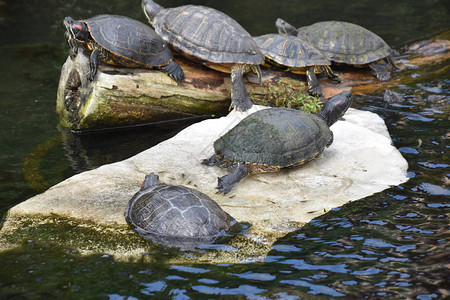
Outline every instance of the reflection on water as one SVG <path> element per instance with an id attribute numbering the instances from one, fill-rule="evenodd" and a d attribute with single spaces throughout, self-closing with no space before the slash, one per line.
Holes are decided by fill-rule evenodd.
<path id="1" fill-rule="evenodd" d="M 383 95 L 358 96 L 354 107 L 377 113 L 386 121 L 395 145 L 409 162 L 409 181 L 380 193 L 333 210 L 277 241 L 262 262 L 253 257 L 240 264 L 168 263 L 173 258 L 179 256 L 195 258 L 197 254 L 156 247 L 138 262 L 119 261 L 97 249 L 98 254 L 82 255 L 69 246 L 61 248 L 62 240 L 83 239 L 86 248 L 96 248 L 88 242 L 99 237 L 82 233 L 80 224 L 70 224 L 56 230 L 51 223 L 41 225 L 41 236 L 23 238 L 22 247 L 0 254 L 0 298 L 35 299 L 50 298 L 65 299 L 69 298 L 142 299 L 148 298 L 199 299 L 229 298 L 268 299 L 391 298 L 438 299 L 450 294 L 448 283 L 449 224 L 450 202 L 448 145 L 450 78 L 448 61 L 421 72 L 411 71 L 410 77 L 423 82 L 392 87 L 406 100 L 400 103 L 382 103 Z M 0 37 L 0 84 L 2 92 L 0 117 L 0 210 L 3 214 L 9 207 L 78 172 L 126 158 L 167 138 L 188 124 L 155 126 L 132 131 L 76 136 L 57 128 L 54 107 L 59 70 L 66 56 L 60 21 L 66 14 L 81 17 L 102 12 L 121 13 L 143 19 L 139 7 L 133 8 L 129 1 L 114 3 L 99 1 L 95 3 L 48 1 L 50 7 L 20 0 L 15 2 L 0 2 L 0 27 L 5 34 Z M 254 34 L 263 33 L 271 28 L 275 17 L 282 17 L 299 26 L 305 23 L 331 18 L 351 20 L 373 29 L 392 44 L 402 46 L 409 41 L 448 27 L 448 14 L 443 1 L 338 1 L 305 2 L 300 5 L 295 1 L 190 1 L 216 7 L 238 17 L 240 22 Z M 203 253 L 219 256 L 223 253 L 237 253 L 237 248 L 226 243 L 202 248 Z M 160 1 L 167 6 L 177 6 L 188 1 Z M 137 236 L 133 236 L 128 243 L 145 243 Z M 246 240 L 245 229 L 234 238 Z M 120 249 L 122 241 L 109 241 Z M 45 17 L 49 11 L 55 15 Z"/>

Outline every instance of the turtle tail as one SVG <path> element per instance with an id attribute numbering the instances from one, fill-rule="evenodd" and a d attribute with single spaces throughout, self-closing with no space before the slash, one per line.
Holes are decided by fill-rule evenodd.
<path id="1" fill-rule="evenodd" d="M 159 176 L 152 172 L 152 173 L 149 174 L 145 176 L 145 180 L 143 182 L 141 186 L 141 190 L 145 190 L 153 186 L 155 186 L 159 184 Z"/>

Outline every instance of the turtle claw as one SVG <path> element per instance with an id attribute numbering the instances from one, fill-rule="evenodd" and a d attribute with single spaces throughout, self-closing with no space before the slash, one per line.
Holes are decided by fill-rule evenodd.
<path id="1" fill-rule="evenodd" d="M 235 168 L 233 172 L 231 173 L 218 178 L 218 184 L 217 188 L 219 192 L 225 194 L 229 193 L 234 186 L 249 174 L 249 172 L 248 167 L 244 164 L 238 164 Z"/>
<path id="2" fill-rule="evenodd" d="M 313 96 L 320 97 L 322 96 L 322 90 L 320 86 L 318 85 L 314 85 L 316 86 L 311 86 L 308 88 L 308 92 Z"/>
<path id="3" fill-rule="evenodd" d="M 183 71 L 179 65 L 179 64 L 172 60 L 169 64 L 161 67 L 160 69 L 164 72 L 170 77 L 177 82 L 180 83 L 184 80 L 185 76 Z"/>
<path id="4" fill-rule="evenodd" d="M 88 77 L 89 81 L 93 81 L 95 77 L 96 73 L 97 72 L 93 72 L 89 71 L 87 75 L 87 79 Z"/>
<path id="5" fill-rule="evenodd" d="M 391 76 L 389 72 L 379 72 L 381 73 L 376 73 L 376 75 L 377 79 L 381 82 L 385 82 L 391 80 Z"/>
<path id="6" fill-rule="evenodd" d="M 253 103 L 248 99 L 241 100 L 235 99 L 233 99 L 229 108 L 230 112 L 233 108 L 237 111 L 246 111 L 250 109 L 253 105 Z M 235 101 L 236 100 L 238 101 Z"/>
<path id="7" fill-rule="evenodd" d="M 218 178 L 218 186 L 216 187 L 220 193 L 226 194 L 229 193 L 234 186 L 237 182 L 233 182 L 231 174 L 229 174 Z"/>
<path id="8" fill-rule="evenodd" d="M 369 66 L 372 70 L 372 71 L 380 82 L 385 82 L 391 80 L 391 75 L 389 71 L 388 70 L 386 65 L 382 63 L 372 62 L 374 63 L 370 63 Z"/>

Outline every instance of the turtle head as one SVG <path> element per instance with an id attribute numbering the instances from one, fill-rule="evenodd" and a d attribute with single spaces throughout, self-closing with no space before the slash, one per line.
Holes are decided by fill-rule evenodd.
<path id="1" fill-rule="evenodd" d="M 87 26 L 84 22 L 77 21 L 70 17 L 65 17 L 63 23 L 66 29 L 65 36 L 67 42 L 70 49 L 69 53 L 71 58 L 75 58 L 78 52 L 78 47 L 80 42 L 84 43 L 88 40 L 89 34 L 89 30 Z"/>
<path id="2" fill-rule="evenodd" d="M 141 186 L 141 191 L 142 191 L 157 185 L 160 184 L 159 177 L 159 176 L 152 172 L 152 173 L 149 174 L 145 176 L 145 180 L 143 182 Z"/>
<path id="3" fill-rule="evenodd" d="M 338 119 L 342 117 L 351 105 L 352 101 L 352 93 L 349 91 L 344 91 L 329 99 L 323 106 L 321 110 L 317 115 L 323 119 L 324 119 L 328 126 L 333 125 Z"/>
<path id="4" fill-rule="evenodd" d="M 154 18 L 159 12 L 159 11 L 164 8 L 151 0 L 142 0 L 141 5 L 145 15 L 146 15 L 146 17 L 150 23 L 153 23 Z"/>
<path id="5" fill-rule="evenodd" d="M 288 23 L 282 19 L 278 17 L 275 24 L 277 28 L 279 33 L 285 35 L 290 35 L 297 36 L 298 32 L 298 30 L 292 25 Z"/>
<path id="6" fill-rule="evenodd" d="M 84 22 L 74 20 L 73 18 L 69 17 L 65 17 L 63 23 L 66 28 L 67 33 L 68 31 L 68 36 L 75 39 L 79 41 L 86 42 L 89 36 L 89 30 L 87 26 Z"/>

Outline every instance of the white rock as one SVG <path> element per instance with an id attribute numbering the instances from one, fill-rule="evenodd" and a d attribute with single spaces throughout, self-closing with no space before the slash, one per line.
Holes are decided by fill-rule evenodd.
<path id="1" fill-rule="evenodd" d="M 174 137 L 128 159 L 76 175 L 54 186 L 44 193 L 36 196 L 12 208 L 9 212 L 8 218 L 23 216 L 47 216 L 54 214 L 66 217 L 92 221 L 104 225 L 115 223 L 126 224 L 123 214 L 128 201 L 139 188 L 146 174 L 153 172 L 157 173 L 162 181 L 169 184 L 180 184 L 195 188 L 205 193 L 217 201 L 223 209 L 239 221 L 248 222 L 253 225 L 253 234 L 262 235 L 273 233 L 278 230 L 287 230 L 292 222 L 304 223 L 332 208 L 370 195 L 406 181 L 407 162 L 393 145 L 382 118 L 373 113 L 350 108 L 344 117 L 330 128 L 334 134 L 334 143 L 315 160 L 305 165 L 290 169 L 284 169 L 278 173 L 251 175 L 244 179 L 227 195 L 216 194 L 217 177 L 226 174 L 227 170 L 201 165 L 200 161 L 213 153 L 213 143 L 216 138 L 226 132 L 240 120 L 250 113 L 263 108 L 255 105 L 250 112 L 231 112 L 227 117 L 206 120 L 188 127 Z"/>

